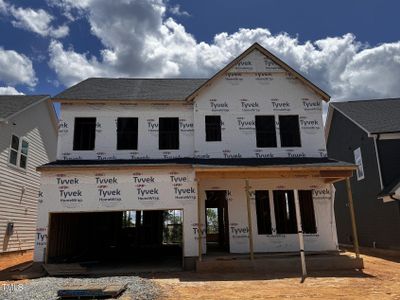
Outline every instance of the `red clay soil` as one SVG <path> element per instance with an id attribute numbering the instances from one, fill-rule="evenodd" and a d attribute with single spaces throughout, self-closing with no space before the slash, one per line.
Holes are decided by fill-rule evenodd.
<path id="1" fill-rule="evenodd" d="M 290 274 L 277 274 L 273 276 L 260 274 L 232 274 L 226 275 L 188 273 L 181 273 L 174 277 L 152 279 L 164 290 L 161 299 L 173 300 L 182 299 L 216 299 L 220 300 L 231 299 L 241 300 L 246 299 L 364 299 L 400 299 L 400 257 L 385 259 L 363 255 L 365 268 L 362 272 L 352 271 L 343 271 L 311 273 L 304 283 L 300 283 L 300 278 Z"/>
<path id="2" fill-rule="evenodd" d="M 0 255 L 0 271 L 2 271 L 9 268 L 32 261 L 33 257 L 33 252 L 34 251 L 30 250 L 22 253 L 17 253 L 17 252 L 10 254 L 6 254 Z"/>

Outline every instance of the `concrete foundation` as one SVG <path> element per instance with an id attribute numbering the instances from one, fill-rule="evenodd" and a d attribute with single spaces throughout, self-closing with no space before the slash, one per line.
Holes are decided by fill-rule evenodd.
<path id="1" fill-rule="evenodd" d="M 253 261 L 250 260 L 248 255 L 240 255 L 238 256 L 230 255 L 222 257 L 209 257 L 205 256 L 202 262 L 196 261 L 196 272 L 215 272 L 219 273 L 234 272 L 301 272 L 301 263 L 299 255 L 287 254 L 274 254 L 272 255 L 257 255 Z M 351 270 L 360 269 L 364 267 L 362 258 L 358 259 L 352 256 L 336 253 L 320 253 L 318 254 L 310 254 L 306 255 L 306 263 L 308 272 L 309 271 Z"/>

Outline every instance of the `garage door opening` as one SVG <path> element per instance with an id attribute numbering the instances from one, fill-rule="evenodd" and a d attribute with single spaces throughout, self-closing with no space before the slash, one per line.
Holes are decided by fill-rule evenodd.
<path id="1" fill-rule="evenodd" d="M 150 210 L 146 211 L 91 212 L 87 213 L 51 213 L 47 257 L 47 263 L 117 263 L 135 265 L 152 264 L 156 266 L 164 265 L 169 266 L 182 266 L 183 244 L 182 234 L 183 212 L 179 210 Z"/>

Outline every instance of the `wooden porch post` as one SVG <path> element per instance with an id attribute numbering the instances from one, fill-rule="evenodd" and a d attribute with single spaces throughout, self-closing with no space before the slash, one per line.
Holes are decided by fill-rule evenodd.
<path id="1" fill-rule="evenodd" d="M 357 230 L 356 225 L 354 209 L 352 193 L 351 188 L 350 179 L 348 176 L 346 179 L 346 187 L 348 196 L 348 200 L 350 213 L 352 227 L 353 239 L 354 249 L 356 256 L 357 260 L 360 256 L 359 247 Z"/>
<path id="2" fill-rule="evenodd" d="M 249 234 L 249 244 L 250 258 L 253 262 L 254 258 L 253 239 L 252 228 L 251 208 L 250 198 L 250 194 L 249 181 L 247 180 L 245 180 L 245 186 L 247 205 L 248 220 Z"/>
<path id="3" fill-rule="evenodd" d="M 202 235 L 201 216 L 201 207 L 200 194 L 199 183 L 199 179 L 196 179 L 197 185 L 197 195 L 198 213 L 198 257 L 199 261 L 202 261 Z"/>
<path id="4" fill-rule="evenodd" d="M 303 281 L 307 275 L 304 246 L 304 240 L 302 228 L 301 212 L 300 211 L 299 197 L 298 190 L 294 190 L 294 197 L 296 216 L 297 223 L 298 239 L 299 237 L 300 252 L 302 271 L 302 275 Z"/>

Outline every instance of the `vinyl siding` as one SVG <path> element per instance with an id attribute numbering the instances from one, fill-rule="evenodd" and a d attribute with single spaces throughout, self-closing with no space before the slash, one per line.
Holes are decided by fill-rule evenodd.
<path id="1" fill-rule="evenodd" d="M 11 119 L 7 124 L 0 124 L 1 135 L 0 140 L 0 238 L 1 243 L 0 253 L 21 250 L 33 249 L 34 245 L 37 213 L 37 201 L 40 185 L 40 173 L 36 172 L 36 167 L 55 159 L 56 150 L 57 134 L 55 129 L 51 121 L 50 113 L 46 102 L 43 102 L 25 111 Z M 8 164 L 9 148 L 12 134 L 26 138 L 29 144 L 27 167 L 26 171 L 21 170 Z M 7 242 L 5 238 L 6 227 L 8 222 L 14 222 L 14 233 Z"/>
<path id="2" fill-rule="evenodd" d="M 400 249 L 400 216 L 398 204 L 394 202 L 384 203 L 376 198 L 381 189 L 373 139 L 368 137 L 366 133 L 352 122 L 345 117 L 339 112 L 335 110 L 333 113 L 329 136 L 327 143 L 328 156 L 335 159 L 354 163 L 354 150 L 359 147 L 361 148 L 365 177 L 362 181 L 357 181 L 356 174 L 351 178 L 351 182 L 359 240 L 361 246 L 372 247 L 375 241 L 376 247 L 387 248 Z M 344 182 L 335 183 L 336 192 L 335 197 L 335 209 L 337 228 L 339 243 L 346 244 L 352 244 L 352 235 L 347 196 Z"/>

